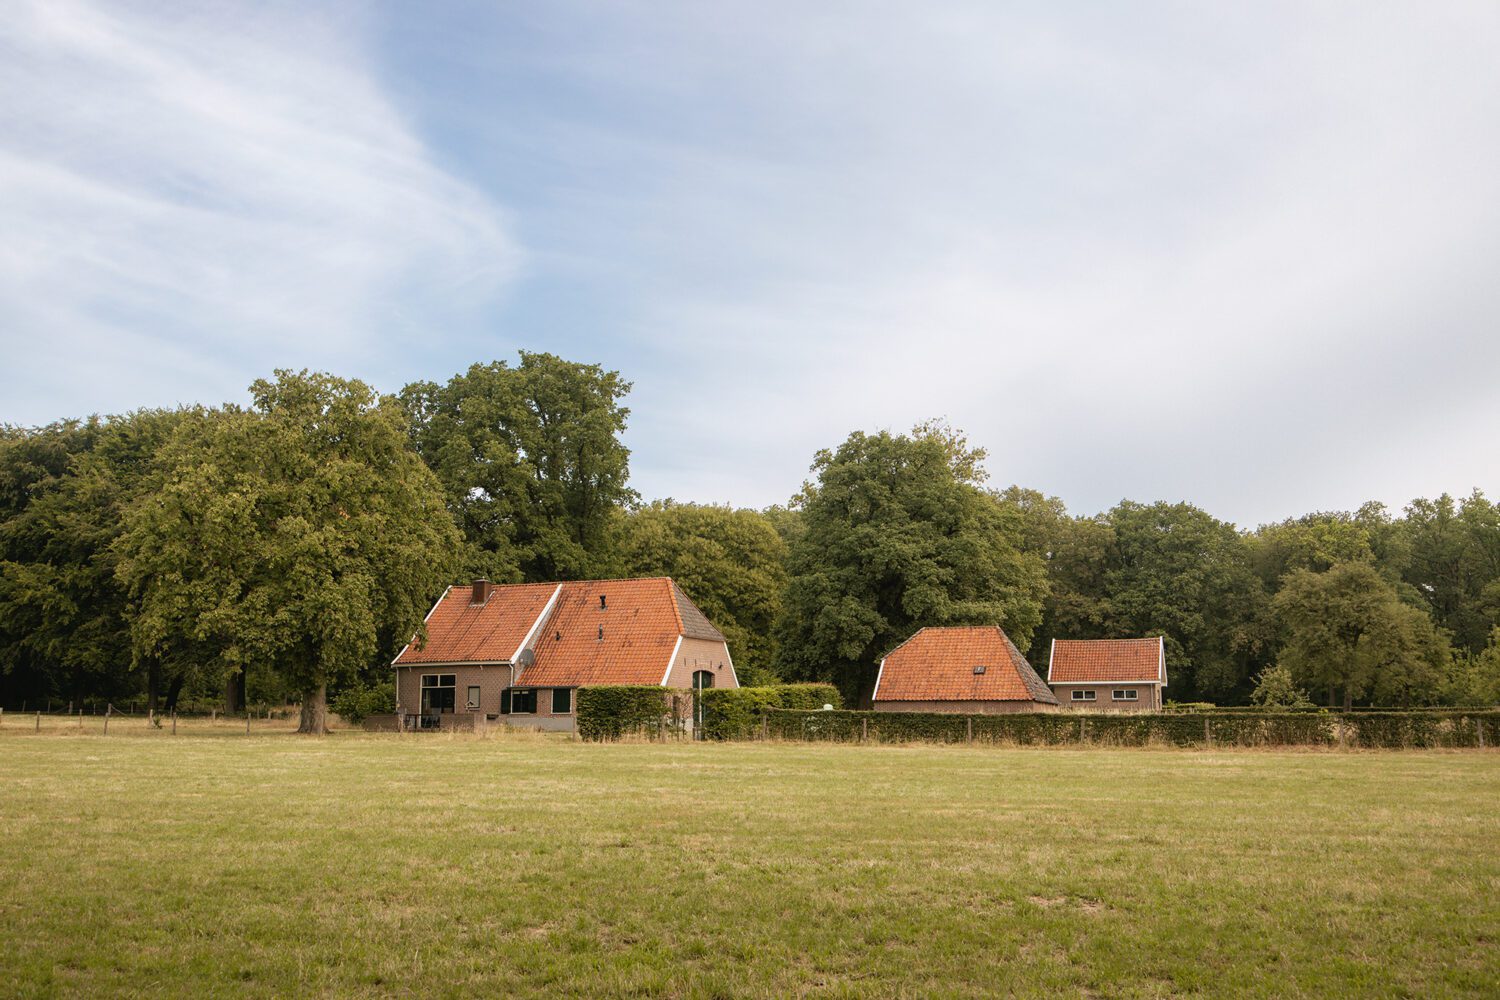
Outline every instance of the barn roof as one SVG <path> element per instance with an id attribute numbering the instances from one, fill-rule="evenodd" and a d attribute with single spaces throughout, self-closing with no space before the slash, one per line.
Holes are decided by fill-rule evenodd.
<path id="1" fill-rule="evenodd" d="M 516 685 L 573 686 L 608 684 L 663 684 L 680 638 L 725 642 L 723 635 L 670 577 L 490 586 L 456 586 L 448 588 L 428 616 L 426 642 L 409 644 L 395 659 L 393 666 L 458 665 L 473 663 L 512 664 L 519 668 Z"/>
<path id="2" fill-rule="evenodd" d="M 1164 639 L 1157 637 L 1140 639 L 1054 640 L 1049 664 L 1048 683 L 1159 683 L 1166 686 Z"/>
<path id="3" fill-rule="evenodd" d="M 1057 705 L 1057 700 L 1002 629 L 997 626 L 924 628 L 883 658 L 873 697 L 874 701 L 1031 701 Z"/>

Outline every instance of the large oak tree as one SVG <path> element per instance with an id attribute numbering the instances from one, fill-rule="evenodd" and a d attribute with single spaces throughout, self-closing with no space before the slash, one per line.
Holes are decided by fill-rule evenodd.
<path id="1" fill-rule="evenodd" d="M 256 666 L 276 671 L 304 699 L 299 732 L 321 733 L 326 729 L 326 688 L 386 658 L 418 628 L 428 606 L 453 573 L 459 540 L 434 476 L 409 447 L 404 414 L 396 400 L 380 397 L 364 384 L 327 375 L 280 371 L 252 385 L 253 409 L 227 408 L 185 425 L 160 452 L 156 488 L 131 510 L 122 540 L 120 571 L 140 605 L 132 630 L 138 656 L 164 655 L 187 648 L 232 670 Z"/>

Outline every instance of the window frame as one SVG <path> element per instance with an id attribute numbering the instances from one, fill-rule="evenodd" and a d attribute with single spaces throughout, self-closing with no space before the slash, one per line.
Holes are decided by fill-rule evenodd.
<path id="1" fill-rule="evenodd" d="M 1072 701 L 1087 701 L 1091 702 L 1097 700 L 1097 691 L 1090 689 L 1072 689 L 1070 699 Z"/>
<path id="2" fill-rule="evenodd" d="M 536 688 L 508 688 L 509 696 L 508 700 L 509 714 L 516 715 L 538 715 L 537 707 Z M 518 710 L 516 706 L 516 698 L 517 694 L 530 696 L 530 710 Z"/>
<path id="3" fill-rule="evenodd" d="M 456 674 L 433 673 L 420 675 L 419 694 L 419 707 L 423 715 L 433 714 L 456 713 L 457 700 L 456 695 Z M 431 707 L 430 703 L 435 700 L 440 703 L 435 707 Z M 439 693 L 436 699 L 431 692 Z"/>
<path id="4" fill-rule="evenodd" d="M 551 715 L 573 715 L 573 689 L 562 687 L 552 689 L 551 704 Z M 558 703 L 558 698 L 561 693 L 566 699 L 566 705 L 559 710 Z"/>
<path id="5" fill-rule="evenodd" d="M 1138 689 L 1112 689 L 1112 701 L 1139 701 Z"/>

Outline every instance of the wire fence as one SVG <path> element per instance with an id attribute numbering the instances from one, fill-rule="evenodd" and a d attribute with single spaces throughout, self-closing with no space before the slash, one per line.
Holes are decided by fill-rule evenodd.
<path id="1" fill-rule="evenodd" d="M 21 712 L 0 710 L 0 735 L 61 735 L 124 736 L 205 734 L 210 735 L 252 735 L 295 731 L 298 721 L 295 712 L 284 710 L 264 710 L 227 714 L 212 710 L 201 714 L 141 712 L 122 711 L 107 703 L 99 711 Z"/>

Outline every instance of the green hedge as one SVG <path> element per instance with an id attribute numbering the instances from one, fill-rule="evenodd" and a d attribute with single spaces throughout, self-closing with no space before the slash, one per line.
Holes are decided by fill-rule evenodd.
<path id="1" fill-rule="evenodd" d="M 353 687 L 343 690 L 332 699 L 330 706 L 335 713 L 352 725 L 359 725 L 367 716 L 390 714 L 396 712 L 396 698 L 393 684 L 387 683 L 372 687 Z"/>
<path id="2" fill-rule="evenodd" d="M 1500 711 L 1463 712 L 1311 713 L 1295 712 L 1170 715 L 1141 713 L 1091 714 L 1071 712 L 962 715 L 941 713 L 804 711 L 770 708 L 764 711 L 767 735 L 772 738 L 815 741 L 899 743 L 914 742 L 957 743 L 966 742 L 1028 745 L 1185 746 L 1342 746 L 1373 749 L 1478 747 L 1500 747 Z"/>
<path id="3" fill-rule="evenodd" d="M 581 739 L 594 741 L 617 740 L 628 735 L 643 735 L 653 738 L 681 735 L 685 730 L 685 720 L 691 706 L 691 693 L 655 686 L 620 686 L 580 687 L 576 693 L 576 714 L 577 732 Z"/>
<path id="4" fill-rule="evenodd" d="M 748 739 L 760 735 L 763 715 L 771 709 L 821 709 L 824 704 L 841 705 L 841 698 L 836 687 L 828 684 L 793 684 L 775 686 L 707 689 L 700 693 L 703 708 L 702 729 L 704 738 L 719 740 Z"/>

